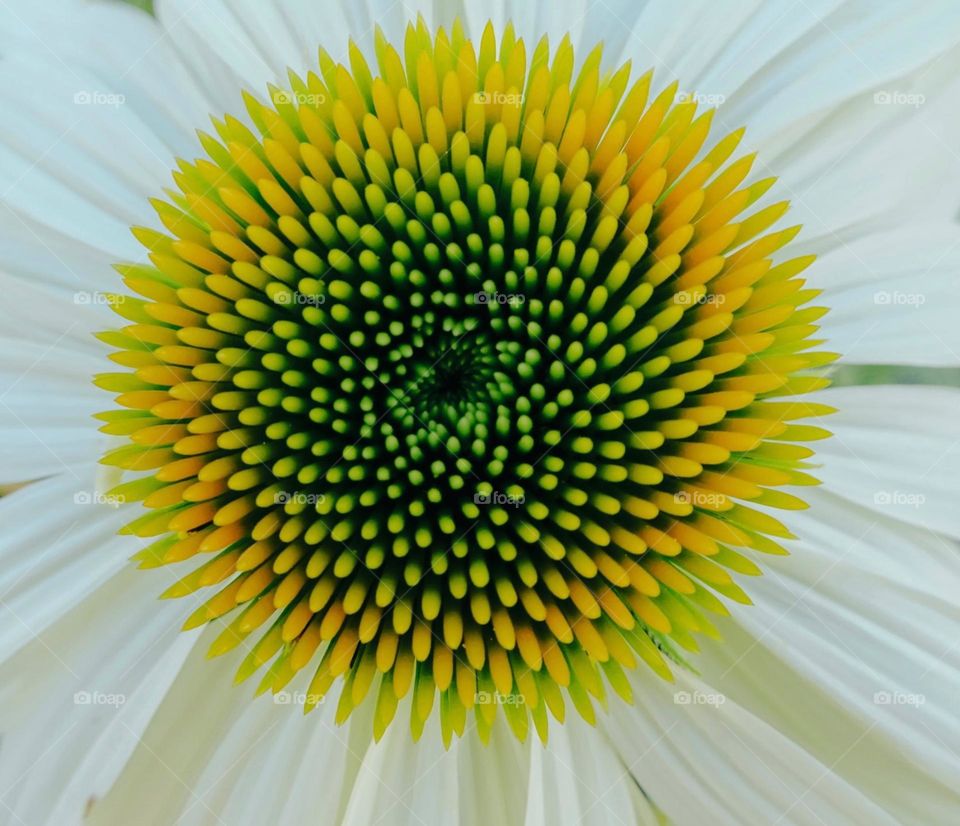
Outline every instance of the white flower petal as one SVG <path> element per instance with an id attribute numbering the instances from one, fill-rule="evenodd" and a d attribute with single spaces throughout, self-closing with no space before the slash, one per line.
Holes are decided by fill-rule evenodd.
<path id="1" fill-rule="evenodd" d="M 93 332 L 115 326 L 118 319 L 104 304 L 72 302 L 63 291 L 38 281 L 28 282 L 0 272 L 0 286 L 6 299 L 0 309 L 0 346 L 5 354 L 0 374 L 0 483 L 14 483 L 65 472 L 75 478 L 87 473 L 102 454 L 108 438 L 99 433 L 91 415 L 110 406 L 112 398 L 92 384 L 92 375 L 110 370 L 105 347 L 93 338 Z M 79 290 L 75 295 L 82 300 L 93 294 Z"/>
<path id="2" fill-rule="evenodd" d="M 16 8 L 9 2 L 0 7 L 0 36 L 6 52 L 13 48 L 24 46 L 34 49 L 44 48 L 44 34 L 65 15 L 73 12 L 81 6 L 83 0 L 51 0 L 45 3 L 17 4 Z"/>
<path id="3" fill-rule="evenodd" d="M 0 499 L 0 516 L 4 529 L 0 542 L 0 609 L 6 616 L 0 628 L 0 661 L 6 659 L 36 635 L 88 597 L 107 580 L 123 569 L 130 555 L 143 547 L 134 540 L 116 537 L 116 530 L 132 518 L 130 510 L 96 502 L 92 469 L 77 478 L 67 474 L 33 484 Z"/>
<path id="4" fill-rule="evenodd" d="M 389 729 L 380 743 L 373 744 L 365 756 L 343 820 L 344 826 L 358 826 L 378 822 L 387 822 L 401 826 L 413 826 L 418 823 L 437 824 L 447 821 L 460 822 L 459 815 L 462 809 L 457 778 L 457 764 L 461 743 L 452 746 L 449 752 L 444 750 L 436 717 L 427 725 L 423 738 L 413 745 L 407 726 L 403 724 L 405 707 L 400 708 L 396 725 Z"/>
<path id="5" fill-rule="evenodd" d="M 960 489 L 960 389 L 927 386 L 871 386 L 834 388 L 818 393 L 818 399 L 837 408 L 838 412 L 825 419 L 824 424 L 835 436 L 817 444 L 817 459 L 824 464 L 817 472 L 826 489 L 856 505 L 906 523 L 921 531 L 935 531 L 960 539 L 960 512 L 956 506 Z"/>
<path id="6" fill-rule="evenodd" d="M 130 519 L 107 505 L 74 504 L 79 485 L 67 475 L 30 486 L 0 500 L 0 518 L 6 529 L 0 541 L 0 612 L 3 616 L 0 652 L 0 782 L 5 806 L 19 824 L 78 823 L 90 799 L 105 792 L 122 768 L 193 643 L 193 636 L 177 633 L 183 607 L 156 602 L 158 594 L 172 581 L 172 571 L 149 573 L 133 569 L 126 559 L 140 544 L 115 535 L 118 524 Z M 91 490 L 78 491 L 89 498 Z"/>
<path id="7" fill-rule="evenodd" d="M 44 49 L 29 39 L 14 39 L 0 66 L 0 94 L 3 110 L 17 113 L 0 132 L 0 190 L 4 191 L 0 237 L 5 253 L 0 281 L 5 300 L 0 312 L 0 343 L 6 355 L 0 377 L 0 438 L 4 447 L 0 482 L 15 482 L 61 472 L 95 460 L 104 442 L 89 414 L 109 406 L 109 396 L 91 385 L 91 375 L 107 369 L 106 348 L 92 338 L 92 332 L 119 326 L 120 319 L 104 304 L 104 293 L 124 290 L 113 263 L 146 260 L 145 251 L 130 233 L 130 225 L 155 223 L 149 200 L 169 184 L 175 154 L 196 155 L 197 141 L 192 129 L 205 125 L 206 103 L 194 89 L 155 21 L 141 12 L 115 4 L 68 3 L 44 30 Z"/>
<path id="8" fill-rule="evenodd" d="M 129 232 L 130 225 L 155 221 L 148 200 L 168 185 L 176 155 L 196 155 L 198 144 L 193 129 L 206 126 L 207 103 L 191 86 L 183 69 L 162 38 L 163 30 L 147 16 L 130 8 L 95 6 L 73 16 L 49 33 L 48 44 L 61 50 L 63 65 L 34 50 L 16 49 L 0 65 L 3 109 L 17 112 L 17 122 L 0 131 L 0 178 L 7 215 L 0 238 L 17 240 L 18 259 L 4 262 L 11 272 L 26 277 L 54 263 L 53 272 L 44 278 L 74 289 L 103 289 L 117 285 L 108 265 L 119 260 L 144 260 L 144 251 Z"/>
<path id="9" fill-rule="evenodd" d="M 561 726 L 552 721 L 548 744 L 545 748 L 535 743 L 532 750 L 532 776 L 525 826 L 538 826 L 542 824 L 560 824 L 564 826 L 577 826 L 588 823 L 609 826 L 632 824 L 639 826 L 659 826 L 658 815 L 637 784 L 629 768 L 600 733 L 572 712 Z M 615 714 L 623 711 L 619 704 Z"/>
<path id="10" fill-rule="evenodd" d="M 705 106 L 719 105 L 713 126 L 729 131 L 746 125 L 745 146 L 759 150 L 756 175 L 780 177 L 770 196 L 793 201 L 789 221 L 806 225 L 808 238 L 823 237 L 822 245 L 836 244 L 868 220 L 902 224 L 906 200 L 911 203 L 911 218 L 921 211 L 950 218 L 960 199 L 944 172 L 960 173 L 960 159 L 956 151 L 955 91 L 943 92 L 957 74 L 957 54 L 948 52 L 960 41 L 960 8 L 947 0 L 929 3 L 907 16 L 884 4 L 828 0 L 791 5 L 745 2 L 717 4 L 704 0 L 679 14 L 671 0 L 655 0 L 621 13 L 610 3 L 603 1 L 590 17 L 606 20 L 608 30 L 625 29 L 631 32 L 623 53 L 638 68 L 650 66 L 660 69 L 660 87 L 677 78 L 683 89 L 701 96 Z M 942 116 L 950 119 L 952 130 L 942 129 Z"/>
<path id="11" fill-rule="evenodd" d="M 156 4 L 157 18 L 170 34 L 171 41 L 206 92 L 225 111 L 239 115 L 242 111 L 240 91 L 244 89 L 260 95 L 268 82 L 286 86 L 288 68 L 304 78 L 308 71 L 316 71 L 318 48 L 323 47 L 339 62 L 349 65 L 348 42 L 352 37 L 362 49 L 368 62 L 373 63 L 374 26 L 378 24 L 393 43 L 401 43 L 405 26 L 422 12 L 429 22 L 451 23 L 458 10 L 458 2 L 435 4 L 430 0 L 374 0 L 336 5 L 297 0 L 282 4 L 261 3 L 256 0 L 210 0 L 199 5 L 186 0 L 160 0 Z"/>
<path id="12" fill-rule="evenodd" d="M 179 679 L 172 684 L 115 785 L 93 807 L 88 823 L 94 826 L 131 822 L 152 826 L 208 824 L 221 821 L 235 825 L 275 822 L 276 814 L 283 806 L 294 812 L 329 813 L 332 823 L 341 789 L 352 787 L 352 767 L 342 744 L 328 735 L 335 703 L 324 704 L 305 720 L 300 703 L 277 704 L 267 697 L 253 698 L 254 684 L 234 685 L 233 678 L 244 648 L 211 662 L 206 656 L 206 649 L 220 629 L 208 628 L 186 662 Z M 310 767 L 300 783 L 292 784 L 304 767 Z"/>
<path id="13" fill-rule="evenodd" d="M 629 768 L 631 779 L 643 787 L 672 823 L 682 826 L 710 823 L 720 826 L 761 823 L 819 826 L 827 824 L 896 823 L 889 815 L 798 745 L 707 684 L 681 670 L 673 686 L 645 671 L 632 677 L 637 703 L 635 709 L 619 705 L 600 718 L 600 724 Z"/>
<path id="14" fill-rule="evenodd" d="M 524 816 L 524 802 L 539 790 L 531 764 L 535 752 L 541 747 L 535 742 L 519 743 L 502 720 L 498 720 L 491 734 L 491 745 L 485 745 L 476 737 L 471 736 L 459 745 L 459 790 L 462 812 L 461 819 L 464 826 L 484 826 L 489 823 L 529 826 L 542 823 Z M 491 753 L 496 754 L 496 759 L 491 759 Z M 496 788 L 497 794 L 489 794 Z"/>
<path id="15" fill-rule="evenodd" d="M 870 364 L 900 364 L 938 367 L 960 365 L 960 328 L 955 319 L 956 274 L 960 266 L 960 226 L 953 224 L 910 226 L 888 232 L 867 235 L 830 251 L 809 268 L 809 286 L 825 290 L 819 303 L 831 309 L 820 323 L 827 338 L 824 347 L 841 354 L 841 363 Z"/>
<path id="16" fill-rule="evenodd" d="M 801 538 L 790 544 L 791 557 L 764 559 L 764 576 L 750 581 L 746 588 L 755 603 L 720 625 L 723 641 L 706 644 L 696 663 L 711 684 L 811 753 L 903 823 L 945 823 L 960 806 L 960 765 L 955 757 L 960 749 L 960 728 L 954 711 L 960 672 L 960 615 L 955 602 L 960 583 L 956 543 L 849 504 L 828 492 L 810 492 L 811 513 L 795 514 L 790 526 Z"/>

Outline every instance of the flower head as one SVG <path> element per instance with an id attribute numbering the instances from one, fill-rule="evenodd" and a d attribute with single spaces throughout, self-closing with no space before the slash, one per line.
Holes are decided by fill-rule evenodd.
<path id="1" fill-rule="evenodd" d="M 501 704 L 516 735 L 526 737 L 529 719 L 546 740 L 548 712 L 562 722 L 567 699 L 590 721 L 608 685 L 627 700 L 633 694 L 623 671 L 643 662 L 666 679 L 699 634 L 719 635 L 708 615 L 727 613 L 722 599 L 750 601 L 731 575 L 761 573 L 744 552 L 787 553 L 776 539 L 791 535 L 765 508 L 801 508 L 804 501 L 776 488 L 811 484 L 806 443 L 828 432 L 798 421 L 830 410 L 796 398 L 828 383 L 814 371 L 833 359 L 811 338 L 822 313 L 801 275 L 814 258 L 782 255 L 800 227 L 769 231 L 788 203 L 753 208 L 775 180 L 745 183 L 754 158 L 735 154 L 743 132 L 715 136 L 712 116 L 673 84 L 652 96 L 650 72 L 632 80 L 629 64 L 601 75 L 602 46 L 592 50 L 576 73 L 569 39 L 551 52 L 545 37 L 531 51 L 509 26 L 498 41 L 490 24 L 475 44 L 459 24 L 431 35 L 422 21 L 407 28 L 403 56 L 379 34 L 376 71 L 353 45 L 348 68 L 321 51 L 320 70 L 261 101 L 245 96 L 254 131 L 228 115 L 202 141 L 208 157 L 178 164 L 176 193 L 154 205 L 166 231 L 136 230 L 152 264 L 118 268 L 138 298 L 113 304 L 129 325 L 102 335 L 127 371 L 98 377 L 123 409 L 103 413 L 103 431 L 130 437 L 103 459 L 108 465 L 146 473 L 112 491 L 149 509 L 123 530 L 156 540 L 137 556 L 145 567 L 192 558 L 199 564 L 166 595 L 213 591 L 185 627 L 229 617 L 210 652 L 219 655 L 250 639 L 239 678 L 264 668 L 260 690 L 281 691 L 303 667 L 315 670 L 306 704 L 315 705 L 340 677 L 339 720 L 373 691 L 378 738 L 412 690 L 411 727 L 416 737 L 437 705 L 446 739 L 463 732 L 470 711 L 486 735 Z"/>

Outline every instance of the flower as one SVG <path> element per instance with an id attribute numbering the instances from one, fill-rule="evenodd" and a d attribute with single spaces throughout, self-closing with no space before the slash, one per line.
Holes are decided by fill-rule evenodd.
<path id="1" fill-rule="evenodd" d="M 5 16 L 7 96 L 23 110 L 0 140 L 12 256 L 7 266 L 6 482 L 33 482 L 5 499 L 3 606 L 11 617 L 4 653 L 4 806 L 21 822 L 425 822 L 447 816 L 501 822 L 944 822 L 957 805 L 951 755 L 958 733 L 945 704 L 956 679 L 952 492 L 956 392 L 947 388 L 825 387 L 829 362 L 954 367 L 958 345 L 948 286 L 958 243 L 949 93 L 960 21 L 946 3 L 895 21 L 887 10 L 728 7 L 693 21 L 656 2 L 641 9 L 605 1 L 555 14 L 533 4 L 492 14 L 474 2 L 442 14 L 386 4 L 369 17 L 347 8 L 159 4 L 157 21 L 134 10 L 63 2 L 54 19 L 31 9 Z"/>

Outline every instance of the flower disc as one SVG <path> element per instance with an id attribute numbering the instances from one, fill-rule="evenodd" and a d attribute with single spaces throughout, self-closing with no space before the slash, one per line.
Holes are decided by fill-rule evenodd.
<path id="1" fill-rule="evenodd" d="M 500 706 L 521 739 L 532 722 L 546 738 L 548 711 L 562 721 L 567 700 L 588 720 L 610 687 L 629 700 L 628 670 L 641 661 L 668 679 L 680 649 L 696 651 L 695 634 L 717 635 L 707 615 L 727 612 L 720 598 L 749 601 L 729 573 L 758 574 L 752 552 L 784 553 L 774 538 L 790 536 L 766 508 L 805 506 L 777 486 L 815 483 L 804 469 L 812 451 L 799 444 L 828 434 L 796 420 L 830 411 L 792 398 L 827 383 L 812 371 L 832 360 L 810 340 L 823 309 L 802 307 L 815 296 L 799 276 L 813 258 L 772 261 L 799 228 L 766 232 L 787 211 L 785 202 L 751 210 L 774 180 L 746 183 L 753 157 L 732 160 L 743 130 L 711 140 L 711 117 L 670 86 L 650 99 L 651 75 L 630 82 L 630 66 L 602 73 L 600 46 L 588 55 L 576 77 L 568 39 L 552 54 L 544 38 L 530 54 L 509 26 L 498 44 L 489 25 L 476 49 L 459 26 L 431 37 L 422 21 L 408 29 L 402 56 L 377 33 L 377 75 L 353 45 L 348 68 L 320 53 L 320 72 L 270 92 L 270 104 L 246 97 L 251 125 L 228 116 L 201 140 L 207 156 L 175 171 L 177 190 L 155 205 L 166 232 L 136 229 L 152 263 L 119 267 L 129 288 L 143 298 L 118 296 L 114 306 L 129 325 L 101 336 L 125 371 L 97 377 L 123 409 L 101 414 L 104 432 L 130 437 L 103 460 L 134 475 L 112 491 L 149 509 L 124 530 L 153 540 L 137 557 L 144 567 L 191 560 L 191 570 L 166 595 L 204 594 L 186 627 L 217 621 L 223 628 L 210 653 L 245 647 L 241 679 L 262 670 L 261 690 L 279 691 L 309 665 L 308 708 L 340 679 L 338 721 L 370 695 L 379 737 L 406 696 L 415 737 L 437 703 L 445 739 L 464 732 L 469 716 L 486 736 Z"/>

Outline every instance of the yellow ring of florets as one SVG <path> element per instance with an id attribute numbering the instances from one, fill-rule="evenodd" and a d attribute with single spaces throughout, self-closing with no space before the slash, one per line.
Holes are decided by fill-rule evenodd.
<path id="1" fill-rule="evenodd" d="M 786 528 L 755 505 L 796 509 L 803 501 L 774 488 L 815 483 L 803 468 L 812 451 L 796 444 L 827 433 L 793 421 L 830 410 L 789 400 L 827 383 L 811 371 L 832 360 L 810 340 L 823 309 L 803 307 L 815 296 L 799 276 L 813 258 L 772 261 L 798 228 L 766 232 L 787 210 L 784 202 L 748 213 L 774 180 L 745 184 L 753 157 L 732 161 L 742 129 L 705 148 L 714 112 L 677 98 L 675 83 L 649 101 L 650 73 L 628 86 L 630 66 L 603 75 L 597 46 L 573 79 L 574 53 L 566 38 L 552 55 L 544 38 L 530 57 L 509 26 L 498 44 L 489 25 L 476 51 L 459 25 L 432 38 L 422 22 L 408 29 L 403 60 L 378 32 L 376 77 L 353 45 L 348 69 L 321 51 L 320 73 L 271 91 L 271 105 L 246 98 L 258 135 L 232 117 L 215 123 L 221 140 L 202 134 L 206 158 L 178 165 L 177 191 L 155 205 L 167 232 L 136 229 L 153 263 L 119 267 L 132 296 L 114 305 L 130 325 L 102 336 L 126 371 L 97 378 L 125 410 L 101 414 L 104 431 L 131 439 L 102 461 L 141 475 L 112 491 L 150 509 L 125 531 L 159 538 L 137 556 L 144 567 L 209 557 L 166 593 L 175 597 L 218 586 L 185 627 L 234 615 L 211 648 L 216 655 L 244 643 L 243 679 L 270 662 L 260 688 L 279 692 L 305 666 L 320 660 L 306 697 L 312 705 L 341 677 L 340 721 L 374 688 L 378 737 L 412 688 L 411 726 L 418 737 L 438 695 L 444 738 L 463 733 L 470 709 L 486 735 L 500 705 L 518 737 L 533 723 L 545 739 L 548 711 L 562 721 L 566 696 L 587 720 L 608 684 L 629 700 L 628 670 L 640 659 L 666 678 L 678 648 L 695 651 L 694 632 L 717 636 L 706 614 L 727 612 L 717 596 L 749 601 L 728 573 L 759 574 L 745 550 L 779 554 Z"/>

